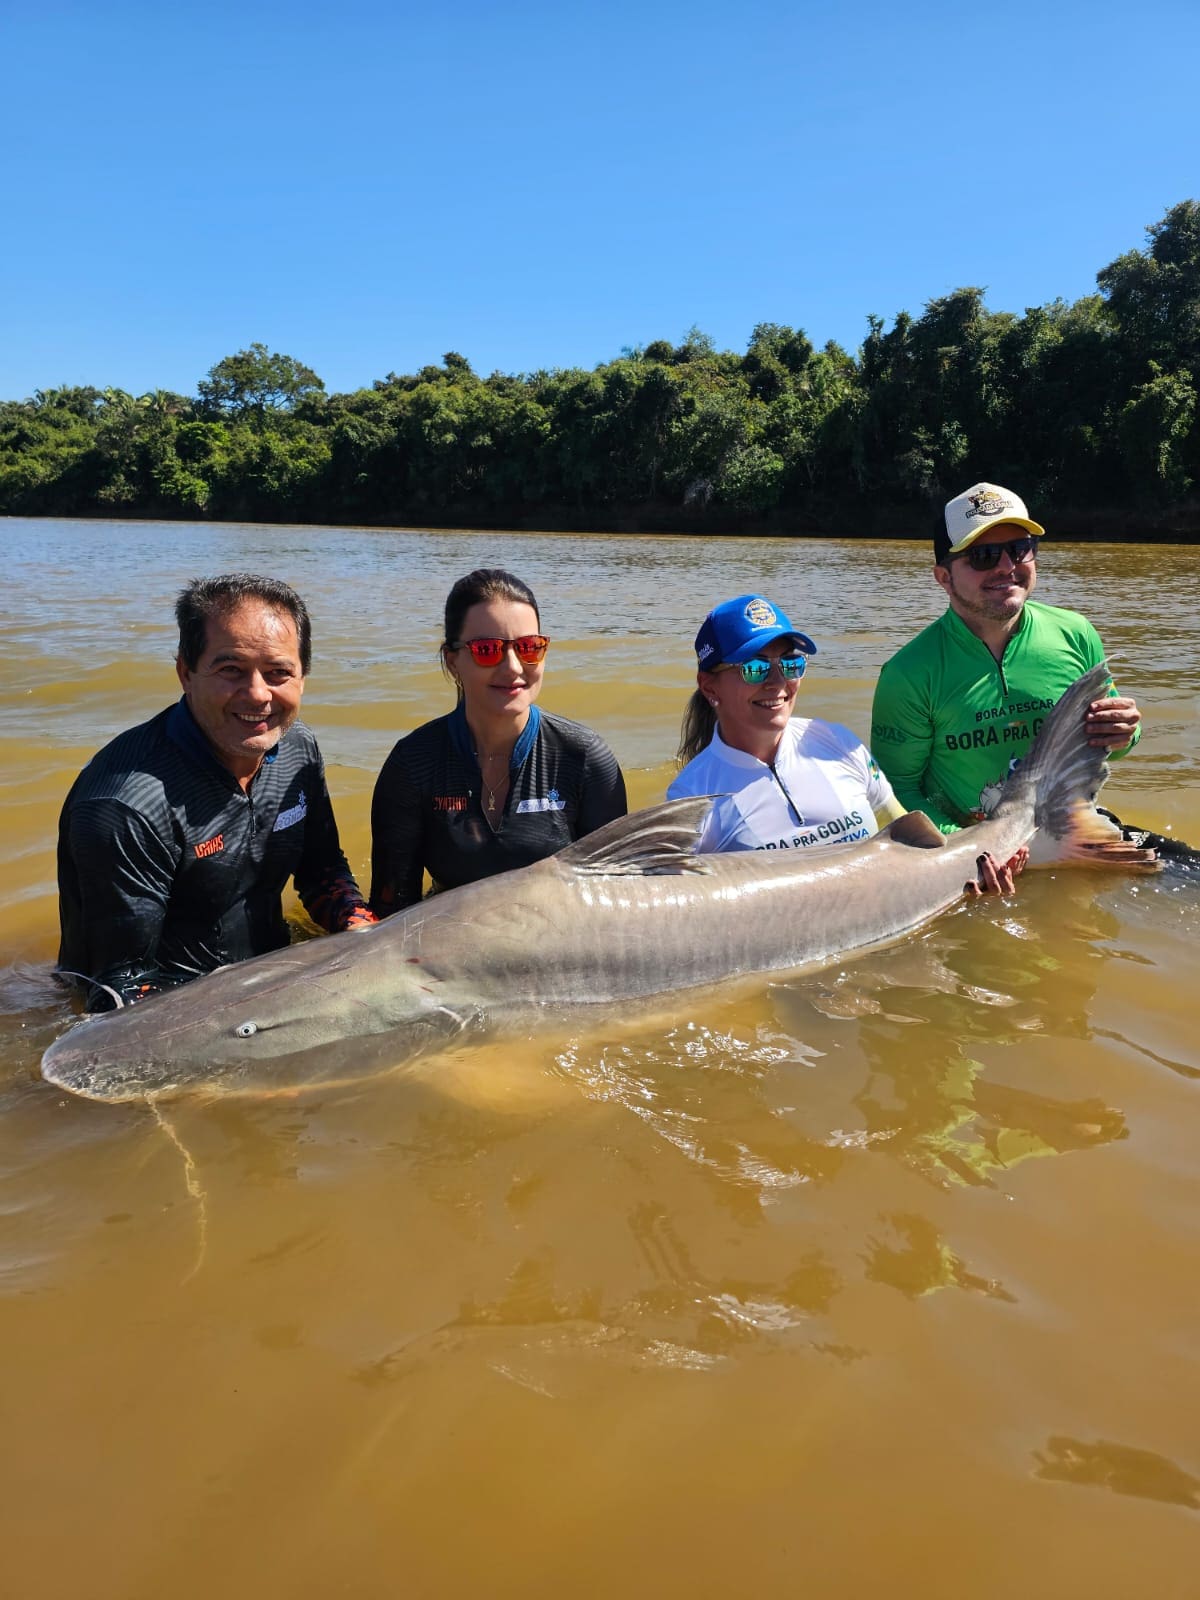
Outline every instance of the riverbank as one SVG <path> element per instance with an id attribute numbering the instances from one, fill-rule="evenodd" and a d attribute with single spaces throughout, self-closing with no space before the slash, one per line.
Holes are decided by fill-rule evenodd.
<path id="1" fill-rule="evenodd" d="M 486 517 L 465 504 L 415 509 L 398 520 L 354 519 L 338 526 L 386 531 L 471 530 L 500 533 L 662 535 L 696 539 L 737 536 L 767 538 L 929 540 L 938 516 L 938 507 L 850 502 L 823 505 L 803 513 L 777 511 L 750 515 L 725 506 L 679 507 L 658 500 L 586 510 L 558 505 Z M 1200 498 L 1165 507 L 1121 508 L 1031 504 L 1031 512 L 1056 540 L 1105 543 L 1200 544 Z M 161 507 L 119 508 L 72 516 L 0 516 L 0 525 L 45 522 L 127 522 L 219 526 L 227 522 L 259 527 L 330 526 L 321 517 L 292 513 L 275 518 L 209 517 L 199 510 L 183 517 Z"/>

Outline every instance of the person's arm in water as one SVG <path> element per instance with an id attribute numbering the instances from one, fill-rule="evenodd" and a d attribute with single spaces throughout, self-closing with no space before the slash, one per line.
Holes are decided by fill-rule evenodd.
<path id="1" fill-rule="evenodd" d="M 874 817 L 877 829 L 881 831 L 907 813 L 909 808 L 900 801 L 891 783 L 872 753 L 865 745 L 859 744 L 856 759 L 861 766 L 865 775 L 867 799 Z"/>
<path id="2" fill-rule="evenodd" d="M 97 800 L 78 803 L 71 811 L 66 839 L 78 902 L 83 970 L 71 973 L 93 985 L 85 997 L 88 1011 L 112 1009 L 115 994 L 121 1004 L 130 1004 L 195 976 L 160 969 L 159 944 L 178 864 L 173 841 L 163 837 L 139 814 L 117 800 Z"/>
<path id="3" fill-rule="evenodd" d="M 370 926 L 378 920 L 367 906 L 342 849 L 322 763 L 304 822 L 304 844 L 302 857 L 294 874 L 296 890 L 308 914 L 316 924 L 329 933 Z"/>
<path id="4" fill-rule="evenodd" d="M 379 919 L 418 902 L 421 897 L 424 872 L 424 824 L 421 794 L 408 777 L 405 758 L 398 744 L 387 759 L 376 783 L 372 803 L 372 865 L 370 908 Z"/>
<path id="5" fill-rule="evenodd" d="M 578 840 L 607 823 L 626 815 L 628 810 L 627 794 L 622 772 L 612 752 L 604 741 L 596 735 L 585 759 L 581 798 L 573 835 Z"/>
<path id="6" fill-rule="evenodd" d="M 968 896 L 991 894 L 1009 895 L 1015 891 L 1014 879 L 1024 868 L 1028 859 L 1028 849 L 1023 846 L 1005 863 L 997 863 L 989 853 L 982 854 L 977 863 L 979 870 L 978 878 L 967 883 L 963 888 Z M 889 824 L 907 813 L 907 808 L 902 805 L 871 755 L 866 752 L 871 774 L 869 793 L 878 827 L 882 830 Z"/>

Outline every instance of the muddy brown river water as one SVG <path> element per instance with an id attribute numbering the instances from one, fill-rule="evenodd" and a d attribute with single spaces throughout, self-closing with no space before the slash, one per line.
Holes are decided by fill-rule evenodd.
<path id="1" fill-rule="evenodd" d="M 434 659 L 445 590 L 473 565 L 509 565 L 536 589 L 552 645 L 542 703 L 599 728 L 621 758 L 637 805 L 662 797 L 690 678 L 690 638 L 710 603 L 751 588 L 777 598 L 820 645 L 799 705 L 867 733 L 874 675 L 887 652 L 940 611 L 925 549 L 906 543 L 483 534 L 0 520 L 0 1371 L 0 1595 L 22 1600 L 242 1597 L 887 1595 L 935 1600 L 1200 1595 L 1200 1000 L 1200 884 L 1059 871 L 1026 874 L 1014 899 L 966 905 L 897 947 L 739 999 L 689 993 L 657 1021 L 477 1047 L 337 1091 L 176 1101 L 163 1111 L 77 1102 L 39 1082 L 36 1062 L 67 1014 L 47 975 L 56 946 L 53 838 L 65 788 L 96 746 L 174 698 L 172 597 L 189 576 L 250 567 L 294 582 L 314 612 L 314 666 L 303 708 L 323 747 L 347 852 L 366 882 L 370 786 L 394 737 L 450 704 Z M 1114 810 L 1200 843 L 1200 572 L 1193 549 L 1045 542 L 1038 597 L 1086 611 L 1146 714 L 1146 738 L 1104 791 Z"/>

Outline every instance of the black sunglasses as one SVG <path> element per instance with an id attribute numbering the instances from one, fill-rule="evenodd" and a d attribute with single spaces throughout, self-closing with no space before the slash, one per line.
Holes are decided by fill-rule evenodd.
<path id="1" fill-rule="evenodd" d="M 973 544 L 964 551 L 949 555 L 948 560 L 965 559 L 972 570 L 980 572 L 993 570 L 999 563 L 1002 554 L 1007 553 L 1013 566 L 1036 557 L 1039 543 L 1037 536 L 1027 535 L 1003 543 Z"/>

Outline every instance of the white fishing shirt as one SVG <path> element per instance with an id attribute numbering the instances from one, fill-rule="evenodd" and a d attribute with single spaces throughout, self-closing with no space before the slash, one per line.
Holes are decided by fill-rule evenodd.
<path id="1" fill-rule="evenodd" d="M 802 849 L 871 838 L 878 830 L 876 815 L 902 811 L 890 785 L 866 747 L 848 728 L 818 719 L 790 719 L 771 765 L 726 744 L 716 730 L 709 745 L 687 764 L 667 789 L 668 799 L 717 795 L 697 848 L 702 852 L 766 849 Z"/>

